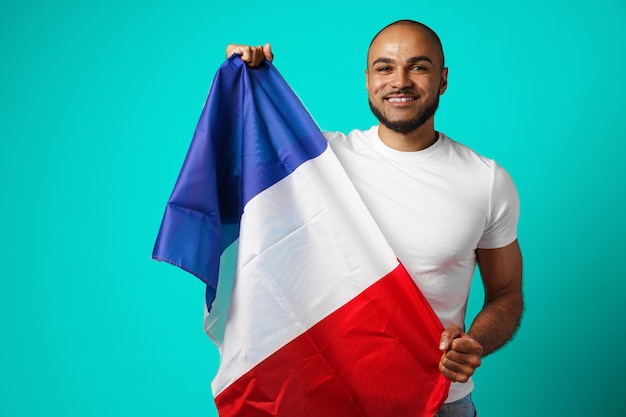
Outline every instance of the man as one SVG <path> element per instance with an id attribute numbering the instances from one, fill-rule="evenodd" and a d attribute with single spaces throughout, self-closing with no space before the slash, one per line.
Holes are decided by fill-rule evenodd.
<path id="1" fill-rule="evenodd" d="M 434 116 L 441 96 L 446 90 L 448 74 L 439 37 L 427 26 L 415 21 L 401 20 L 386 26 L 372 39 L 367 56 L 366 85 L 370 107 L 380 124 L 366 131 L 353 130 L 348 136 L 340 133 L 325 133 L 327 139 L 392 248 L 426 297 L 444 326 L 439 348 L 442 352 L 439 368 L 443 374 L 453 382 L 446 402 L 438 414 L 439 417 L 474 416 L 476 412 L 471 397 L 473 387 L 472 376 L 484 356 L 504 345 L 512 336 L 518 326 L 523 308 L 521 255 L 516 232 L 519 207 L 517 192 L 508 174 L 492 160 L 480 156 L 434 129 Z M 465 312 L 471 280 L 477 263 L 480 269 L 485 291 L 485 303 L 468 331 L 464 331 Z M 259 66 L 265 58 L 273 60 L 270 44 L 262 46 L 228 45 L 227 56 L 237 53 L 251 67 Z"/>

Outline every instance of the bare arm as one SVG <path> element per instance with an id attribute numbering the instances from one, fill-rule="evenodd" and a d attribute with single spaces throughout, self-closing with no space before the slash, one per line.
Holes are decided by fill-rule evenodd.
<path id="1" fill-rule="evenodd" d="M 519 324 L 523 308 L 522 283 L 522 261 L 520 249 L 517 241 L 505 247 L 498 249 L 477 249 L 477 258 L 485 290 L 485 305 L 474 321 L 468 333 L 483 346 L 483 356 L 493 352 L 506 343 L 514 334 Z"/>
<path id="2" fill-rule="evenodd" d="M 440 350 L 444 351 L 440 364 L 440 371 L 453 381 L 466 382 L 481 363 L 481 358 L 503 346 L 513 335 L 519 324 L 523 308 L 522 283 L 522 259 L 518 242 L 515 241 L 509 245 L 496 249 L 477 249 L 476 254 L 485 290 L 485 303 L 466 334 L 457 326 L 452 326 L 444 331 L 441 338 Z"/>

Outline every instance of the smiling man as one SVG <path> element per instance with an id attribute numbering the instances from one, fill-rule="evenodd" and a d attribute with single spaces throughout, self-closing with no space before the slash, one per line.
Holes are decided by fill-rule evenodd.
<path id="1" fill-rule="evenodd" d="M 434 31 L 420 22 L 401 20 L 386 26 L 372 40 L 367 56 L 366 85 L 370 107 L 380 124 L 365 131 L 354 130 L 347 135 L 338 132 L 324 134 L 391 247 L 429 302 L 445 328 L 438 346 L 442 353 L 439 369 L 452 383 L 446 402 L 437 417 L 468 417 L 477 415 L 471 396 L 473 388 L 472 376 L 484 356 L 503 346 L 513 335 L 519 324 L 523 308 L 522 285 L 522 260 L 517 238 L 519 203 L 517 192 L 509 174 L 493 160 L 486 158 L 435 130 L 434 117 L 441 96 L 448 87 L 448 73 L 440 40 Z M 466 333 L 465 316 L 469 291 L 476 264 L 480 270 L 485 292 L 484 305 Z M 260 46 L 228 45 L 226 55 L 237 54 L 251 67 L 259 66 L 265 58 L 273 59 L 270 45 Z"/>
<path id="2" fill-rule="evenodd" d="M 381 140 L 390 147 L 405 151 L 416 151 L 426 148 L 436 141 L 434 129 L 434 115 L 439 103 L 439 96 L 444 93 L 447 86 L 447 75 L 448 69 L 444 67 L 443 51 L 437 35 L 425 26 L 415 23 L 397 22 L 382 30 L 373 40 L 368 51 L 366 79 L 370 109 L 380 122 L 379 133 Z"/>

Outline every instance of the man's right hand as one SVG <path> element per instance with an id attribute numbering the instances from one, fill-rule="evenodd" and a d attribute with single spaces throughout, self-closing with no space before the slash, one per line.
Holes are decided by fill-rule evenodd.
<path id="1" fill-rule="evenodd" d="M 267 43 L 263 46 L 255 46 L 231 44 L 227 46 L 226 51 L 227 59 L 234 54 L 240 55 L 241 59 L 247 66 L 255 68 L 260 66 L 266 57 L 271 62 L 273 59 L 273 55 L 270 44 Z"/>

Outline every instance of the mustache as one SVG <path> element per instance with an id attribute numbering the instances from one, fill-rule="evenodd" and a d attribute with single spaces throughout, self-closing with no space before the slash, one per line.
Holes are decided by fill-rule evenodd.
<path id="1" fill-rule="evenodd" d="M 407 88 L 396 89 L 388 93 L 389 94 L 400 94 L 417 95 L 415 91 L 411 88 L 407 87 Z"/>

